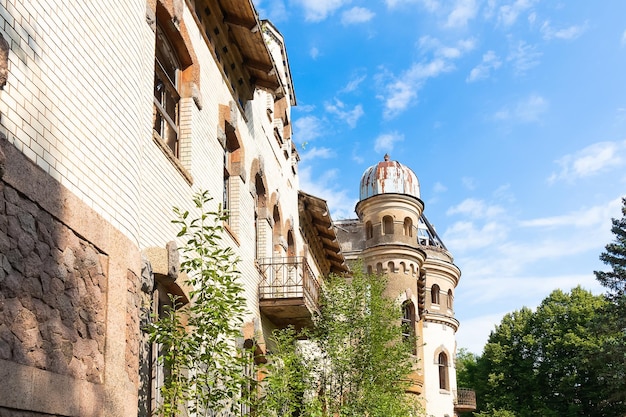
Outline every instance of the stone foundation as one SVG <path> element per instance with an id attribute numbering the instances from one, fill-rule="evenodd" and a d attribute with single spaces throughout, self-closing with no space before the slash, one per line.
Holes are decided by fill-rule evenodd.
<path id="1" fill-rule="evenodd" d="M 105 330 L 105 306 L 107 257 L 101 254 L 88 242 L 80 238 L 66 226 L 9 186 L 0 184 L 0 358 L 22 364 L 95 383 L 103 383 Z"/>

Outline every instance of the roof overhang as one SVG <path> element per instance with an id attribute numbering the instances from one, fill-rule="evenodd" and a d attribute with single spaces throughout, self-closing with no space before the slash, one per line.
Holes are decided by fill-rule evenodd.
<path id="1" fill-rule="evenodd" d="M 280 80 L 276 67 L 263 36 L 262 24 L 251 0 L 218 0 L 224 19 L 224 23 L 229 26 L 232 37 L 231 41 L 236 44 L 242 56 L 243 64 L 250 76 L 250 82 L 256 86 L 270 91 L 280 97 L 284 94 L 284 89 Z"/>
<path id="2" fill-rule="evenodd" d="M 348 268 L 335 232 L 334 227 L 326 201 L 299 190 L 299 213 L 301 222 L 305 222 L 310 225 L 315 234 L 314 238 L 321 244 L 324 258 L 328 263 L 330 268 L 329 272 L 340 274 L 348 272 Z M 313 237 L 306 236 L 309 240 Z"/>

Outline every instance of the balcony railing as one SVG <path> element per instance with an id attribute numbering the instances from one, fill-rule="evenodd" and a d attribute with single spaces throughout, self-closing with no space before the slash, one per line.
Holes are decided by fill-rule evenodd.
<path id="1" fill-rule="evenodd" d="M 319 298 L 320 284 L 307 262 L 305 257 L 275 257 L 257 259 L 257 265 L 262 277 L 259 287 L 259 300 L 262 308 L 266 314 L 280 322 L 289 323 L 293 320 L 303 319 L 305 314 L 310 319 L 312 312 L 317 311 Z M 298 307 L 305 307 L 304 310 Z"/>
<path id="2" fill-rule="evenodd" d="M 472 411 L 476 409 L 476 398 L 475 391 L 471 389 L 465 388 L 458 388 L 456 394 L 455 405 L 455 409 L 461 411 Z"/>

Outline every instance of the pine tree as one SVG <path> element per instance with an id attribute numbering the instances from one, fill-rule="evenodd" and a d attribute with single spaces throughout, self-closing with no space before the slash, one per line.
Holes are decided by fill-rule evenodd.
<path id="1" fill-rule="evenodd" d="M 607 297 L 610 301 L 597 324 L 599 331 L 605 335 L 605 341 L 601 353 L 594 358 L 601 366 L 604 372 L 601 376 L 606 382 L 607 408 L 615 410 L 623 415 L 626 410 L 626 198 L 622 198 L 622 219 L 612 219 L 612 226 L 611 230 L 615 237 L 615 241 L 606 245 L 605 250 L 600 256 L 600 260 L 611 267 L 613 271 L 594 271 L 597 280 L 608 290 Z"/>
<path id="2" fill-rule="evenodd" d="M 594 271 L 597 280 L 605 287 L 609 290 L 609 298 L 616 300 L 624 297 L 626 293 L 626 197 L 621 200 L 623 204 L 622 211 L 623 217 L 620 219 L 612 219 L 612 226 L 611 230 L 615 237 L 615 241 L 606 245 L 605 250 L 600 256 L 600 260 L 604 263 L 612 267 L 612 271 L 605 272 L 603 271 Z"/>

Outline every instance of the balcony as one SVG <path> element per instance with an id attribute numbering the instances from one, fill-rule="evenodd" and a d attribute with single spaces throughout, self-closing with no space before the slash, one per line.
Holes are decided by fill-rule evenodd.
<path id="1" fill-rule="evenodd" d="M 458 388 L 456 393 L 455 404 L 454 410 L 460 413 L 469 412 L 476 410 L 476 398 L 475 391 L 471 389 L 463 388 Z"/>
<path id="2" fill-rule="evenodd" d="M 311 327 L 313 314 L 318 310 L 318 305 L 320 285 L 304 257 L 285 257 L 283 258 L 262 258 L 257 260 L 257 266 L 262 276 L 261 282 L 259 286 L 259 305 L 261 313 L 268 317 L 277 327 L 286 327 L 292 324 L 297 330 L 307 327 Z"/>

